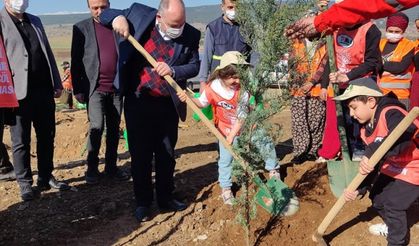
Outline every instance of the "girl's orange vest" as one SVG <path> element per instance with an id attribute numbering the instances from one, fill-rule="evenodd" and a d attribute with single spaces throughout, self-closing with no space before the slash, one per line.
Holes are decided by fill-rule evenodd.
<path id="1" fill-rule="evenodd" d="M 237 111 L 239 100 L 240 89 L 236 90 L 234 95 L 232 99 L 228 100 L 222 97 L 215 92 L 211 87 L 212 81 L 205 86 L 205 90 L 206 96 L 209 102 L 213 106 L 214 116 L 214 121 L 215 125 L 225 137 L 230 133 L 232 127 L 238 119 L 237 115 Z"/>
<path id="2" fill-rule="evenodd" d="M 399 99 L 408 99 L 410 95 L 410 91 L 412 76 L 414 72 L 414 66 L 413 62 L 403 73 L 395 75 L 387 72 L 380 77 L 378 84 L 385 95 L 391 91 L 395 93 Z M 395 62 L 400 62 L 411 50 L 416 48 L 416 43 L 405 38 L 401 39 L 398 44 L 388 61 Z M 381 39 L 380 44 L 380 48 L 381 52 L 383 51 L 385 46 L 387 42 L 387 39 Z"/>
<path id="3" fill-rule="evenodd" d="M 345 74 L 349 72 L 354 68 L 365 62 L 364 61 L 366 42 L 366 34 L 370 28 L 374 24 L 369 21 L 358 28 L 353 30 L 347 30 L 341 27 L 338 31 L 334 32 L 334 44 L 335 52 L 336 64 L 338 71 Z M 341 88 L 344 88 L 348 85 L 341 85 Z"/>
<path id="4" fill-rule="evenodd" d="M 390 156 L 385 159 L 383 164 L 381 168 L 381 172 L 386 175 L 415 185 L 419 185 L 419 150 L 417 146 L 419 144 L 419 140 L 415 137 L 419 132 L 419 121 L 417 118 L 414 123 L 418 129 L 415 134 L 409 146 L 405 148 L 401 154 L 396 156 Z M 365 128 L 361 128 L 361 137 L 366 144 L 368 145 L 380 139 L 381 140 L 389 135 L 389 131 L 387 127 L 386 117 L 385 116 L 388 111 L 392 109 L 397 109 L 407 116 L 408 112 L 399 107 L 395 106 L 390 106 L 383 109 L 381 113 L 375 129 L 371 136 L 367 137 L 365 133 Z"/>

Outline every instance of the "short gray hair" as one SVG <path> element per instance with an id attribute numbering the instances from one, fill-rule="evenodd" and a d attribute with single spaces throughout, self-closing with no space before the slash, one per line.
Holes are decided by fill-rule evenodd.
<path id="1" fill-rule="evenodd" d="M 161 13 L 162 13 L 169 8 L 170 4 L 170 1 L 172 0 L 161 0 L 158 8 L 158 12 Z M 183 0 L 179 0 L 179 1 L 183 6 L 183 8 L 185 8 L 185 4 L 184 4 Z"/>

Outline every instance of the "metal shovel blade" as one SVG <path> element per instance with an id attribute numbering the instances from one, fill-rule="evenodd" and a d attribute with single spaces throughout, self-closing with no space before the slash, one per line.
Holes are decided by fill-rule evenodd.
<path id="1" fill-rule="evenodd" d="M 259 189 L 255 196 L 256 202 L 269 213 L 274 215 L 278 215 L 285 207 L 290 201 L 293 196 L 293 191 L 284 183 L 282 181 L 275 178 L 271 178 L 266 182 L 264 186 L 258 185 Z M 264 182 L 258 176 L 254 180 L 257 185 L 260 182 Z"/>
<path id="2" fill-rule="evenodd" d="M 327 164 L 329 180 L 329 184 L 334 195 L 337 198 L 341 196 L 344 190 L 350 183 L 357 174 L 359 167 L 359 162 L 354 162 L 350 160 L 347 160 L 343 160 L 333 161 L 328 161 Z"/>

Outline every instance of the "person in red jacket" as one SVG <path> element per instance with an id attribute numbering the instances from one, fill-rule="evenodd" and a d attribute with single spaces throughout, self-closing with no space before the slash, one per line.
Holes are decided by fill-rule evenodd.
<path id="1" fill-rule="evenodd" d="M 340 27 L 352 26 L 363 22 L 372 19 L 382 18 L 405 9 L 411 8 L 419 5 L 419 0 L 367 0 L 369 1 L 361 0 L 346 0 L 338 4 L 335 4 L 329 9 L 318 16 L 304 17 L 289 26 L 286 31 L 286 35 L 292 38 L 312 37 L 324 33 L 332 34 L 332 32 Z"/>

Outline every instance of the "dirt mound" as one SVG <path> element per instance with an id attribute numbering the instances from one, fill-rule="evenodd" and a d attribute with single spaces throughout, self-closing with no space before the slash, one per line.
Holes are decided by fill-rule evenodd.
<path id="1" fill-rule="evenodd" d="M 69 182 L 74 187 L 72 191 L 62 192 L 50 191 L 42 194 L 41 198 L 29 203 L 21 203 L 16 182 L 0 183 L 0 245 L 46 245 L 57 244 L 82 245 L 244 245 L 246 241 L 244 229 L 235 221 L 236 209 L 225 206 L 219 196 L 220 189 L 217 183 L 217 145 L 214 138 L 203 125 L 190 120 L 180 125 L 178 147 L 177 145 L 176 196 L 190 205 L 185 211 L 178 213 L 161 213 L 153 206 L 153 219 L 140 225 L 134 220 L 133 213 L 135 206 L 132 189 L 132 182 L 117 182 L 106 179 L 97 186 L 89 186 L 84 183 L 84 173 L 86 169 L 84 148 L 86 141 L 87 120 L 85 111 L 57 112 L 57 132 L 55 144 L 56 178 Z M 286 182 L 296 193 L 300 200 L 300 210 L 295 216 L 271 218 L 263 209 L 258 209 L 256 219 L 252 221 L 250 233 L 252 242 L 257 245 L 314 245 L 310 236 L 336 201 L 329 188 L 326 166 L 308 162 L 297 166 L 287 163 L 290 158 L 289 111 L 285 111 L 274 118 L 274 122 L 282 122 L 284 134 L 278 140 L 277 151 L 283 165 L 282 174 Z M 368 224 L 382 222 L 375 213 L 368 209 L 370 201 L 365 198 L 346 206 L 330 226 L 325 238 L 333 245 L 386 245 L 385 238 L 371 236 L 368 232 Z M 412 245 L 419 244 L 419 227 L 412 225 L 419 220 L 419 205 L 415 204 L 409 212 Z M 119 166 L 128 171 L 130 167 L 129 153 L 124 147 L 125 141 L 121 138 L 119 149 Z M 33 169 L 36 175 L 36 153 L 33 149 L 31 156 Z M 5 143 L 10 146 L 10 136 L 6 129 Z M 32 146 L 36 145 L 33 137 Z M 100 151 L 102 158 L 104 148 Z"/>

